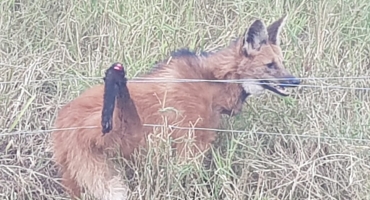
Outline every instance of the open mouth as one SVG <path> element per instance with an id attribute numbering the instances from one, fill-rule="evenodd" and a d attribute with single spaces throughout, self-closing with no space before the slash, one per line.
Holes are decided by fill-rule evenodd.
<path id="1" fill-rule="evenodd" d="M 293 87 L 291 86 L 287 86 L 285 87 L 279 84 L 273 82 L 267 81 L 261 81 L 262 84 L 261 85 L 262 87 L 271 91 L 279 95 L 284 96 L 289 96 L 291 94 L 289 90 L 286 89 L 286 87 Z"/>

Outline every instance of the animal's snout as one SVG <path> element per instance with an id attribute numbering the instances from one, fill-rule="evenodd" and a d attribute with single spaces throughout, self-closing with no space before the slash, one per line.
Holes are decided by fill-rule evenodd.
<path id="1" fill-rule="evenodd" d="M 287 87 L 295 87 L 299 85 L 300 85 L 301 81 L 300 79 L 293 76 L 291 76 L 284 78 L 281 82 L 282 86 Z"/>

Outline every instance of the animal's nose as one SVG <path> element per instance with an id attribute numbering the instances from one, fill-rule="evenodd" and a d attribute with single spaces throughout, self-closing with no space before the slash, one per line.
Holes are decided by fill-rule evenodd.
<path id="1" fill-rule="evenodd" d="M 284 78 L 286 79 L 281 82 L 284 84 L 286 84 L 285 88 L 286 87 L 294 87 L 299 85 L 301 81 L 299 80 L 301 79 L 291 76 L 286 78 Z"/>
<path id="2" fill-rule="evenodd" d="M 292 78 L 289 80 L 290 84 L 297 85 L 299 85 L 301 81 L 300 80 L 300 79 L 293 77 L 295 78 Z"/>

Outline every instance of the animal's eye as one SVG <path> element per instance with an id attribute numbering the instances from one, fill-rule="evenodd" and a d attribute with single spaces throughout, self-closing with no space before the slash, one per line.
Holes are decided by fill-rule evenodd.
<path id="1" fill-rule="evenodd" d="M 276 67 L 274 63 L 272 62 L 273 63 L 268 63 L 267 66 L 269 69 L 275 69 Z"/>

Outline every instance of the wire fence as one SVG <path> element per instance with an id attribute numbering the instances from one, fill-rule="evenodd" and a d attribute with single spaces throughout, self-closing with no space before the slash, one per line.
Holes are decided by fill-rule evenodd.
<path id="1" fill-rule="evenodd" d="M 256 84 L 263 85 L 270 84 L 267 82 L 259 82 L 262 81 L 276 81 L 287 80 L 286 78 L 256 79 L 245 79 L 223 80 L 196 79 L 188 79 L 166 78 L 157 78 L 138 77 L 134 78 L 128 79 L 128 82 L 141 83 L 195 83 L 199 82 L 218 83 L 251 83 Z M 27 84 L 31 83 L 48 82 L 76 81 L 77 80 L 103 80 L 103 77 L 72 77 L 74 78 L 51 79 L 36 80 L 14 81 L 4 81 L 0 82 L 0 84 L 8 84 L 23 83 Z M 301 84 L 297 87 L 302 88 L 318 88 L 325 89 L 323 88 L 331 89 L 354 90 L 366 90 L 364 91 L 370 90 L 370 87 L 357 87 L 351 86 L 333 85 L 329 82 L 321 82 L 321 85 L 313 84 Z M 352 80 L 357 81 L 362 80 L 366 80 L 370 81 L 370 76 L 352 76 L 348 77 L 309 77 L 299 78 L 299 79 L 308 81 L 329 80 Z M 296 86 L 291 84 L 279 84 L 279 85 L 288 87 L 289 86 Z"/>
<path id="2" fill-rule="evenodd" d="M 366 139 L 345 137 L 339 137 L 323 136 L 326 134 L 314 135 L 303 135 L 293 134 L 277 133 L 261 132 L 249 131 L 235 130 L 215 129 L 207 128 L 187 127 L 183 127 L 168 125 L 167 128 L 175 129 L 188 130 L 193 130 L 214 131 L 226 133 L 252 133 L 263 135 L 277 135 L 291 137 L 313 138 L 322 139 L 342 140 L 351 141 L 355 141 L 370 142 L 370 139 Z M 248 79 L 226 80 L 216 80 L 198 79 L 154 78 L 138 77 L 140 78 L 133 78 L 128 80 L 128 82 L 147 83 L 185 83 L 202 82 L 225 83 L 247 83 L 249 82 L 255 84 L 267 84 L 269 83 L 257 82 L 263 80 L 263 81 L 278 80 L 287 80 L 285 79 Z M 59 129 L 37 130 L 32 131 L 22 130 L 23 131 L 6 132 L 6 130 L 1 131 L 0 136 L 8 136 L 25 134 L 29 135 L 36 134 L 49 133 L 53 131 L 60 130 L 92 129 L 100 128 L 97 126 L 89 126 L 87 127 L 74 127 Z M 6 81 L 0 82 L 0 84 L 29 83 L 33 83 L 52 81 L 59 81 L 92 80 L 102 80 L 102 77 L 72 77 L 74 78 L 52 79 L 35 80 L 15 81 Z M 352 76 L 348 77 L 308 77 L 301 78 L 299 79 L 309 81 L 326 80 L 370 80 L 370 76 Z M 355 87 L 332 85 L 302 85 L 302 83 L 299 87 L 325 88 L 338 89 L 370 90 L 370 87 Z M 165 127 L 164 125 L 154 124 L 144 124 L 144 126 L 149 127 Z M 285 86 L 289 86 L 289 84 L 285 84 Z"/>
<path id="3" fill-rule="evenodd" d="M 169 82 L 167 81 L 175 82 L 208 82 L 231 83 L 238 83 L 247 81 L 270 80 L 270 81 L 275 80 L 287 80 L 287 78 L 265 78 L 261 79 L 257 78 L 239 79 L 229 80 L 221 80 L 199 79 L 187 79 L 163 78 L 157 77 L 159 78 L 149 77 L 135 77 L 133 78 L 128 78 L 129 83 L 130 82 L 141 82 L 145 81 L 162 82 Z M 25 82 L 29 83 L 51 81 L 63 81 L 70 80 L 83 79 L 90 80 L 88 79 L 95 80 L 101 80 L 104 78 L 100 76 L 79 76 L 78 78 L 74 77 L 64 78 L 58 78 L 46 79 L 38 80 L 16 81 L 0 81 L 0 84 L 5 84 L 18 83 Z M 334 76 L 330 77 L 301 77 L 298 79 L 305 80 L 333 80 L 350 79 L 354 80 L 361 79 L 370 79 L 370 76 Z"/>
<path id="4" fill-rule="evenodd" d="M 253 81 L 266 80 L 270 81 L 275 80 L 287 80 L 287 78 L 265 78 L 261 79 L 257 78 L 239 79 L 229 80 L 221 80 L 199 79 L 179 79 L 175 78 L 145 77 L 136 77 L 128 79 L 129 82 L 146 82 L 150 81 L 157 82 L 214 82 L 235 83 L 239 83 L 249 81 Z M 0 84 L 6 84 L 26 82 L 29 83 L 35 82 L 56 81 L 63 81 L 80 79 L 83 80 L 101 80 L 104 78 L 100 76 L 96 77 L 97 76 L 86 77 L 88 76 L 79 76 L 78 78 L 74 77 L 66 78 L 57 78 L 37 80 L 15 81 L 1 81 Z M 349 79 L 353 80 L 364 79 L 370 79 L 370 76 L 350 76 L 346 77 L 340 76 L 338 77 L 335 76 L 331 77 L 301 77 L 298 79 L 303 80 L 336 80 Z"/>
<path id="5" fill-rule="evenodd" d="M 214 131 L 220 133 L 229 133 L 246 134 L 250 134 L 267 135 L 272 136 L 293 137 L 306 138 L 322 140 L 331 140 L 353 142 L 363 142 L 370 143 L 370 139 L 362 138 L 340 137 L 326 136 L 326 134 L 310 135 L 289 134 L 285 133 L 262 132 L 250 130 L 235 130 L 223 129 L 207 128 L 191 127 L 187 127 L 171 125 L 147 124 L 143 124 L 144 127 L 154 127 L 174 129 L 183 130 L 193 131 L 197 130 L 202 131 Z M 97 126 L 85 126 L 83 127 L 75 127 L 63 128 L 57 129 L 57 128 L 45 130 L 23 131 L 5 132 L 1 133 L 0 136 L 28 135 L 32 135 L 50 133 L 54 131 L 67 131 L 85 129 L 97 129 L 101 127 Z"/>

